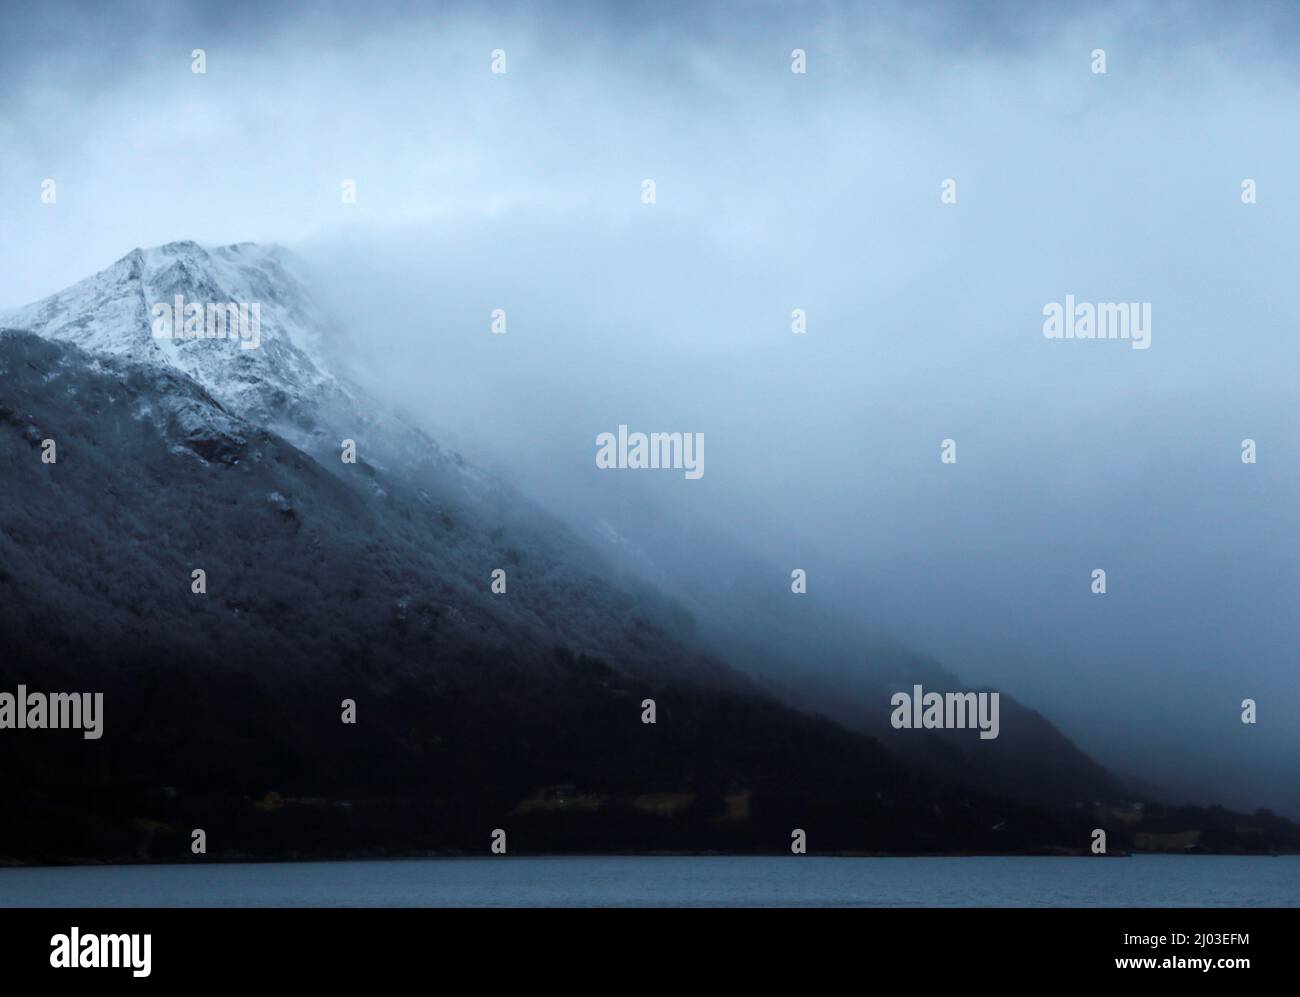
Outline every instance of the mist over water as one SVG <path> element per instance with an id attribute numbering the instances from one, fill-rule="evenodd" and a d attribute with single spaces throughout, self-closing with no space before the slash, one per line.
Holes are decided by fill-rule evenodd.
<path id="1" fill-rule="evenodd" d="M 588 7 L 488 16 L 467 7 L 370 22 L 341 4 L 299 19 L 234 5 L 242 29 L 164 6 L 75 28 L 102 41 L 58 37 L 58 6 L 23 14 L 1 50 L 0 185 L 32 194 L 0 201 L 0 306 L 29 302 L 89 275 L 134 248 L 175 240 L 284 242 L 314 266 L 359 371 L 446 441 L 590 534 L 650 523 L 738 543 L 771 565 L 771 591 L 787 593 L 791 568 L 808 570 L 808 598 L 939 659 L 971 685 L 994 685 L 1042 711 L 1098 760 L 1171 796 L 1299 815 L 1300 448 L 1296 433 L 1299 14 L 1280 8 L 1125 6 L 1078 17 L 1009 4 L 932 9 L 754 5 L 713 13 Z M 640 431 L 702 432 L 707 440 L 706 474 L 598 471 L 595 439 L 623 424 Z M 1043 307 L 1073 294 L 1079 301 L 1151 303 L 1151 346 L 1043 338 Z M 705 588 L 721 567 L 683 531 L 646 557 Z M 202 45 L 210 71 L 178 88 L 171 64 Z M 27 29 L 51 39 L 42 58 L 17 43 Z M 60 182 L 57 212 L 38 201 L 44 177 Z M 494 48 L 509 53 L 506 76 L 487 72 Z M 808 51 L 808 75 L 790 73 L 791 49 Z M 1259 724 L 1240 723 L 1242 699 L 1258 700 Z M 342 179 L 357 180 L 357 204 L 338 203 Z M 1107 74 L 1089 72 L 1092 49 L 1107 50 Z M 1106 569 L 1107 595 L 1090 593 L 1092 569 Z M 957 464 L 939 463 L 942 440 L 957 441 Z M 1257 181 L 1258 204 L 1241 203 L 1242 179 Z M 1244 438 L 1258 441 L 1258 464 L 1241 463 Z M 508 334 L 489 333 L 496 308 L 508 312 Z M 807 311 L 807 335 L 790 334 L 795 308 Z M 644 179 L 656 180 L 657 203 L 640 202 Z M 947 178 L 957 181 L 957 204 L 939 201 Z"/>

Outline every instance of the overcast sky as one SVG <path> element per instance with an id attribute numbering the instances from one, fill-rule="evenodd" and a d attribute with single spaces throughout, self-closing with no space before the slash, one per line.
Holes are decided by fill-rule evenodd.
<path id="1" fill-rule="evenodd" d="M 1105 5 L 1076 18 L 1043 4 L 889 4 L 580 5 L 285 5 L 7 5 L 0 45 L 0 307 L 29 302 L 101 269 L 133 248 L 174 240 L 283 242 L 315 265 L 368 376 L 447 439 L 576 520 L 628 514 L 688 518 L 810 574 L 810 590 L 935 655 L 972 682 L 998 683 L 1046 712 L 1105 762 L 1138 755 L 1171 777 L 1193 764 L 1246 801 L 1300 813 L 1300 440 L 1297 435 L 1300 178 L 1300 9 L 1293 4 Z M 599 475 L 593 440 L 618 426 L 706 433 L 705 477 Z M 1070 294 L 1088 302 L 1150 302 L 1153 345 L 1045 340 L 1042 309 Z M 1239 723 L 1244 697 L 1259 699 L 1259 726 Z M 488 333 L 491 309 L 507 309 L 507 336 Z M 1109 573 L 1105 598 L 1088 590 L 1095 567 Z M 940 464 L 941 440 L 957 440 L 958 463 Z M 793 308 L 807 310 L 808 334 L 790 333 Z M 1258 464 L 1241 463 L 1242 439 L 1258 441 Z M 790 72 L 794 48 L 807 51 L 807 74 Z M 507 73 L 490 73 L 492 50 L 506 51 Z M 342 180 L 356 180 L 357 203 L 341 203 Z M 1241 203 L 1244 179 L 1256 181 L 1258 204 Z M 940 203 L 941 182 L 952 178 L 958 203 Z M 194 48 L 205 49 L 207 73 L 190 71 Z M 657 204 L 641 203 L 644 179 L 656 181 Z M 40 200 L 44 179 L 57 181 L 57 203 Z M 1093 49 L 1105 50 L 1106 74 L 1092 73 Z"/>

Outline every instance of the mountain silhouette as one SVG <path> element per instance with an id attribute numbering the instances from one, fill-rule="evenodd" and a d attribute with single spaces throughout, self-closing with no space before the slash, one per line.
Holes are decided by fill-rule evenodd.
<path id="1" fill-rule="evenodd" d="M 960 689 L 955 675 L 896 648 L 869 669 L 844 671 L 852 640 L 845 629 L 805 683 L 778 667 L 797 652 L 755 633 L 725 635 L 705 599 L 685 605 L 504 482 L 467 462 L 351 378 L 346 347 L 290 253 L 248 244 L 209 249 L 186 241 L 135 252 L 65 291 L 0 317 L 0 689 L 104 692 L 104 737 L 92 742 L 67 731 L 27 731 L 0 784 L 11 817 L 0 830 L 0 856 L 19 861 L 188 858 L 191 829 L 204 828 L 213 856 L 313 856 L 483 851 L 493 828 L 508 829 L 514 851 L 788 850 L 792 829 L 806 829 L 812 850 L 907 852 L 1086 850 L 1091 830 L 1127 798 L 1124 788 L 1043 718 L 1005 698 L 1000 738 L 985 743 L 968 731 L 893 731 L 887 724 L 889 690 L 923 679 L 930 688 Z M 156 336 L 155 305 L 257 302 L 261 342 Z M 1226 847 L 1278 847 L 1295 828 L 1262 816 L 1245 842 L 1225 833 Z M 1112 849 L 1131 841 L 1128 825 L 1113 825 Z"/>

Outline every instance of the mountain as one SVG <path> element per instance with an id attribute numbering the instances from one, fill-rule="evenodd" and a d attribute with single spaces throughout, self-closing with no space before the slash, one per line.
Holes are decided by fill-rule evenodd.
<path id="1" fill-rule="evenodd" d="M 190 830 L 204 828 L 212 855 L 301 856 L 485 850 L 492 828 L 508 829 L 512 850 L 786 850 L 794 827 L 807 830 L 812 849 L 902 852 L 1081 850 L 1121 790 L 1036 714 L 1004 714 L 1004 744 L 989 752 L 961 731 L 902 740 L 879 724 L 884 707 L 860 681 L 839 703 L 824 684 L 788 690 L 742 642 L 728 650 L 714 628 L 504 483 L 477 469 L 360 388 L 347 375 L 346 350 L 287 252 L 245 244 L 215 249 L 182 243 L 133 252 L 95 277 L 0 318 L 0 689 L 103 692 L 105 735 L 93 741 L 67 731 L 0 731 L 0 744 L 22 738 L 21 760 L 0 767 L 0 856 L 18 860 L 190 858 Z M 262 341 L 256 350 L 222 339 L 159 340 L 151 325 L 153 304 L 182 295 L 187 302 L 260 302 Z M 1051 793 L 1014 772 L 1061 762 Z M 1263 825 L 1242 847 L 1275 847 L 1291 832 Z M 1133 841 L 1131 822 L 1113 822 L 1112 849 Z M 342 440 L 356 442 L 357 463 L 342 461 Z M 656 723 L 642 723 L 646 700 L 654 700 Z M 492 591 L 496 570 L 505 571 L 506 592 Z M 195 570 L 205 572 L 205 592 L 193 591 Z M 834 675 L 839 650 L 819 672 Z"/>
<path id="2" fill-rule="evenodd" d="M 293 425 L 295 413 L 308 418 L 328 398 L 359 399 L 330 373 L 325 357 L 331 325 L 327 316 L 318 311 L 284 251 L 246 243 L 208 250 L 192 242 L 179 242 L 148 250 L 136 249 L 105 270 L 43 300 L 0 316 L 0 323 L 81 347 L 88 352 L 166 367 L 188 375 L 228 409 L 255 421 Z M 239 349 L 234 343 L 159 338 L 153 334 L 151 308 L 156 303 L 171 305 L 178 294 L 188 302 L 259 302 L 265 315 L 260 344 L 257 349 Z"/>
<path id="3" fill-rule="evenodd" d="M 891 694 L 921 684 L 925 690 L 978 690 L 935 660 L 919 655 L 891 638 L 878 626 L 829 610 L 814 598 L 791 598 L 782 569 L 720 537 L 707 534 L 691 523 L 626 519 L 614 524 L 603 523 L 597 538 L 616 537 L 601 548 L 619 563 L 645 572 L 677 600 L 692 607 L 704 645 L 744 667 L 746 673 L 786 701 L 830 717 L 848 728 L 872 735 L 902 757 L 926 768 L 938 778 L 1027 801 L 1113 800 L 1129 797 L 1122 782 L 1073 744 L 1045 717 L 1001 690 L 1001 732 L 995 741 L 972 741 L 965 731 L 894 730 L 889 721 Z M 672 558 L 658 558 L 656 551 L 673 550 Z"/>
<path id="4" fill-rule="evenodd" d="M 281 247 L 243 243 L 209 250 L 193 242 L 177 242 L 150 249 L 136 249 L 100 273 L 30 305 L 0 314 L 0 325 L 30 331 L 48 339 L 70 343 L 92 354 L 123 359 L 178 372 L 191 378 L 226 410 L 273 431 L 308 453 L 338 452 L 342 438 L 356 439 L 370 466 L 405 464 L 456 472 L 471 493 L 482 480 L 473 469 L 444 452 L 436 442 L 405 419 L 381 416 L 377 401 L 337 372 L 347 368 L 345 351 L 356 346 L 343 341 L 330 316 L 321 309 L 299 264 Z M 185 304 L 258 303 L 260 332 L 256 348 L 243 348 L 234 340 L 159 338 L 153 328 L 155 305 L 171 306 L 179 295 Z"/>

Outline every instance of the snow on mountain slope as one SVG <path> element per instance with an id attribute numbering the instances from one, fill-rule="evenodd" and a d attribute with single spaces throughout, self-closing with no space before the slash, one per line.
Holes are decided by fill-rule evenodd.
<path id="1" fill-rule="evenodd" d="M 0 316 L 0 322 L 50 338 L 69 341 L 87 351 L 170 365 L 193 377 L 225 405 L 241 412 L 254 412 L 281 393 L 288 398 L 306 400 L 338 386 L 322 355 L 323 341 L 331 323 L 314 305 L 301 280 L 290 271 L 285 252 L 248 243 L 207 250 L 193 242 L 178 242 L 151 249 L 136 249 L 105 270 L 47 298 Z M 160 339 L 153 336 L 151 309 L 158 302 L 170 307 L 178 294 L 189 304 L 259 302 L 262 319 L 261 343 L 257 349 L 241 349 L 237 341 Z"/>
<path id="2" fill-rule="evenodd" d="M 490 568 L 506 563 L 533 574 L 539 588 L 581 612 L 593 602 L 571 591 L 582 583 L 607 584 L 613 576 L 554 518 L 502 480 L 444 449 L 419 427 L 350 380 L 341 331 L 315 301 L 292 256 L 283 249 L 244 243 L 210 250 L 188 241 L 132 252 L 103 271 L 45 299 L 0 315 L 0 327 L 26 332 L 48 343 L 73 345 L 117 378 L 133 369 L 157 389 L 140 393 L 130 410 L 137 421 L 162 417 L 177 430 L 177 450 L 235 466 L 248 458 L 239 445 L 253 429 L 268 430 L 316 459 L 321 467 L 391 510 L 400 507 L 412 520 L 434 508 L 441 510 L 437 523 L 456 521 L 464 530 L 444 539 L 440 554 L 477 587 Z M 231 339 L 161 339 L 154 336 L 151 309 L 155 303 L 170 304 L 177 294 L 187 303 L 261 302 L 261 341 L 258 349 L 243 349 Z M 627 572 L 616 572 L 641 603 L 682 624 L 678 614 Z M 340 459 L 342 440 L 356 442 L 357 464 L 344 464 Z M 605 625 L 594 618 L 581 624 L 590 631 Z M 554 617 L 554 606 L 538 616 Z"/>
<path id="3" fill-rule="evenodd" d="M 48 339 L 69 342 L 88 352 L 169 367 L 190 376 L 231 413 L 280 434 L 305 451 L 335 463 L 343 439 L 356 440 L 359 460 L 379 468 L 411 472 L 430 471 L 468 497 L 500 496 L 502 486 L 439 445 L 422 431 L 350 381 L 335 322 L 316 302 L 292 255 L 280 247 L 243 243 L 209 249 L 189 240 L 132 252 L 100 272 L 42 300 L 0 314 L 0 327 L 22 329 Z M 187 305 L 259 304 L 261 334 L 257 348 L 242 348 L 237 338 L 162 339 L 154 335 L 152 310 L 157 303 L 171 307 L 179 294 Z"/>

